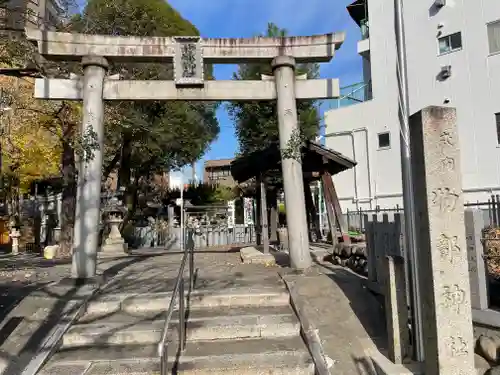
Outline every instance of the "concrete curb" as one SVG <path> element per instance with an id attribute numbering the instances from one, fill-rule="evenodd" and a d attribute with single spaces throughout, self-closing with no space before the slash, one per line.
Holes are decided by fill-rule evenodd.
<path id="1" fill-rule="evenodd" d="M 301 333 L 311 355 L 315 366 L 315 373 L 318 375 L 331 375 L 329 368 L 332 367 L 332 360 L 325 355 L 318 331 L 305 315 L 302 308 L 301 303 L 295 295 L 294 290 L 293 283 L 289 282 L 280 274 L 280 276 L 284 282 L 289 292 L 291 304 L 299 320 L 301 327 Z"/>

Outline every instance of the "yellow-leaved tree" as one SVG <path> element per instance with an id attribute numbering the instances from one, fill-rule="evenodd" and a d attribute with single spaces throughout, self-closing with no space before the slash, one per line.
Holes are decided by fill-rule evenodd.
<path id="1" fill-rule="evenodd" d="M 21 123 L 12 128 L 8 137 L 8 146 L 9 152 L 5 155 L 4 162 L 6 169 L 16 167 L 14 171 L 17 176 L 20 192 L 23 194 L 28 192 L 33 181 L 37 181 L 60 175 L 60 162 L 61 148 L 59 140 L 45 128 L 37 122 L 34 123 Z"/>
<path id="2" fill-rule="evenodd" d="M 33 99 L 33 80 L 29 78 L 22 78 L 1 76 L 0 81 L 0 87 L 2 95 L 2 105 L 0 109 L 0 120 L 2 169 L 4 197 L 8 200 L 11 215 L 18 215 L 18 202 L 19 194 L 27 193 L 32 182 L 38 180 L 59 175 L 60 171 L 60 156 L 61 152 L 60 139 L 57 133 L 47 128 L 42 120 L 53 111 L 53 104 Z"/>

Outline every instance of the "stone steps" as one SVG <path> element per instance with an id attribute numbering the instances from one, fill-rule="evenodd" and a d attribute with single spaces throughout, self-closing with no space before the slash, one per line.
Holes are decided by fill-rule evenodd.
<path id="1" fill-rule="evenodd" d="M 210 317 L 206 319 L 189 320 L 186 325 L 186 337 L 188 341 L 202 340 L 235 339 L 299 335 L 300 325 L 295 315 L 291 311 L 287 314 L 275 315 L 254 315 Z M 113 322 L 82 324 L 78 324 L 70 328 L 63 337 L 62 348 L 105 344 L 112 345 L 125 345 L 154 344 L 160 341 L 165 319 L 160 320 L 131 322 Z M 172 323 L 169 335 L 170 342 L 176 340 L 177 333 L 175 329 L 176 325 Z"/>
<path id="2" fill-rule="evenodd" d="M 300 335 L 300 324 L 289 303 L 289 296 L 283 284 L 277 284 L 258 287 L 243 286 L 216 290 L 196 290 L 191 296 L 191 305 L 186 326 L 186 349 L 178 355 L 179 337 L 178 328 L 179 312 L 174 310 L 168 334 L 169 373 L 186 374 L 230 374 L 239 375 L 270 374 L 283 375 L 314 374 L 314 366 L 308 351 Z M 109 296 L 102 295 L 89 303 L 86 314 L 73 326 L 64 335 L 58 351 L 39 375 L 133 375 L 146 375 L 159 374 L 159 359 L 157 353 L 157 344 L 160 340 L 165 318 L 165 313 L 171 294 L 159 293 L 155 294 L 128 294 Z"/>
<path id="3" fill-rule="evenodd" d="M 215 319 L 223 317 L 262 315 L 286 315 L 295 314 L 289 305 L 267 306 L 262 307 L 252 306 L 216 307 L 203 309 L 199 308 L 195 309 L 190 309 L 188 313 L 190 321 L 195 321 L 211 319 Z M 115 323 L 136 323 L 160 320 L 165 318 L 166 311 L 144 311 L 131 313 L 123 311 L 119 311 L 111 314 L 85 314 L 78 322 L 79 325 L 98 323 L 102 324 Z M 179 311 L 175 310 L 172 315 L 171 324 L 173 325 L 179 321 Z"/>
<path id="4" fill-rule="evenodd" d="M 189 360 L 195 358 L 210 357 L 224 355 L 248 354 L 248 355 L 264 353 L 283 352 L 295 352 L 302 355 L 307 354 L 307 349 L 300 336 L 290 336 L 292 337 L 261 338 L 234 340 L 196 341 L 187 343 L 185 351 L 182 356 L 182 360 Z M 157 344 L 150 344 L 148 345 L 100 345 L 62 348 L 54 355 L 53 360 L 61 364 L 74 364 L 80 362 L 100 362 L 129 360 L 132 358 L 137 361 L 142 360 L 157 360 Z M 170 356 L 175 358 L 176 347 L 177 343 L 168 349 Z"/>
<path id="5" fill-rule="evenodd" d="M 258 289 L 251 287 L 244 287 L 216 290 L 196 290 L 191 294 L 190 303 L 190 307 L 194 309 L 199 308 L 244 306 L 254 305 L 257 306 L 283 306 L 289 304 L 289 296 L 285 287 L 270 286 L 266 286 Z M 135 313 L 153 311 L 165 311 L 168 307 L 171 297 L 171 293 L 156 293 L 152 294 L 129 294 L 106 296 L 101 296 L 88 304 L 87 309 L 87 314 L 108 314 L 120 311 Z"/>
<path id="6" fill-rule="evenodd" d="M 243 353 L 196 357 L 188 357 L 184 355 L 174 364 L 169 361 L 169 373 L 189 375 L 211 375 L 215 374 L 248 375 L 312 375 L 316 372 L 307 352 L 285 351 L 272 351 L 274 352 L 250 353 Z M 47 366 L 39 375 L 129 375 L 148 375 L 159 374 L 160 368 L 158 358 L 152 359 L 130 359 L 101 361 L 64 363 L 60 362 L 52 366 Z"/>

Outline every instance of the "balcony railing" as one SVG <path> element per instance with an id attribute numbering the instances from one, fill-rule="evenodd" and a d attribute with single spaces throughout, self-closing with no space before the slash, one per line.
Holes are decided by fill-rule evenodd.
<path id="1" fill-rule="evenodd" d="M 340 88 L 340 97 L 334 101 L 330 107 L 330 109 L 336 109 L 364 102 L 372 99 L 372 89 L 371 80 L 367 83 L 363 82 L 347 86 Z"/>

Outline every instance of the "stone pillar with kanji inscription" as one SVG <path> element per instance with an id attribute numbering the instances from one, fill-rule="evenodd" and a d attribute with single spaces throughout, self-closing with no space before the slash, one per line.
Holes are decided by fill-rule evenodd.
<path id="1" fill-rule="evenodd" d="M 419 247 L 419 270 L 421 283 L 424 343 L 425 351 L 425 374 L 442 375 L 467 375 L 475 373 L 473 335 L 467 250 L 466 245 L 459 142 L 455 109 L 442 107 L 428 107 L 410 117 L 411 151 L 415 197 L 418 249 Z"/>

